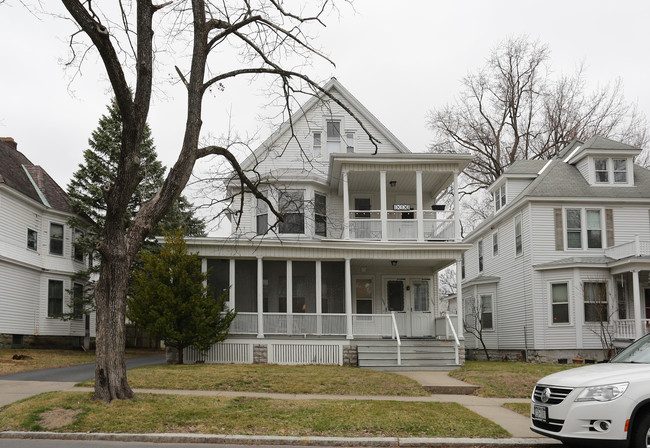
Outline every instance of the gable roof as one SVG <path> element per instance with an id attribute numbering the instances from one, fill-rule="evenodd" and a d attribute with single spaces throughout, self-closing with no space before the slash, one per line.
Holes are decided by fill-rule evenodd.
<path id="1" fill-rule="evenodd" d="M 65 192 L 49 175 L 42 167 L 35 165 L 23 154 L 17 150 L 17 145 L 12 138 L 0 138 L 0 183 L 49 208 L 69 213 L 74 213 L 70 205 L 69 198 Z"/>
<path id="2" fill-rule="evenodd" d="M 381 136 L 373 136 L 381 140 L 384 138 L 396 148 L 401 153 L 410 153 L 411 151 L 387 128 L 357 99 L 335 78 L 333 77 L 323 86 L 323 90 L 331 94 L 338 93 L 337 97 L 350 105 L 360 117 L 365 119 L 377 129 Z M 263 153 L 273 146 L 278 139 L 290 128 L 292 122 L 294 123 L 302 117 L 322 100 L 327 98 L 326 94 L 321 92 L 313 96 L 292 115 L 291 121 L 287 120 L 252 153 L 244 161 L 241 165 L 243 169 L 249 169 L 254 165 L 255 161 L 260 159 Z"/>
<path id="3" fill-rule="evenodd" d="M 575 139 L 570 145 L 570 149 L 564 148 L 559 155 L 561 159 L 568 163 L 575 163 L 584 157 L 589 152 L 613 151 L 637 154 L 641 152 L 641 149 L 635 147 L 627 144 L 596 135 L 590 138 L 585 142 L 583 143 Z"/>

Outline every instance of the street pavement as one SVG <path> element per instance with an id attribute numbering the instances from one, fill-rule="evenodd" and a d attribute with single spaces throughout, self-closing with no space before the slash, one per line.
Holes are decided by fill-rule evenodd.
<path id="1" fill-rule="evenodd" d="M 501 406 L 506 402 L 530 403 L 528 399 L 504 399 L 484 398 L 471 395 L 450 394 L 455 386 L 459 391 L 467 389 L 470 385 L 449 377 L 446 372 L 435 372 L 423 371 L 402 373 L 420 382 L 428 390 L 446 390 L 447 394 L 434 394 L 422 397 L 351 396 L 339 395 L 283 394 L 224 391 L 198 391 L 143 389 L 133 389 L 137 393 L 178 394 L 188 395 L 265 397 L 275 399 L 315 400 L 328 399 L 441 402 L 456 402 L 499 425 L 511 434 L 511 439 L 491 439 L 376 438 L 283 437 L 269 436 L 258 437 L 187 434 L 69 434 L 36 432 L 32 433 L 0 432 L 0 448 L 11 447 L 23 448 L 38 447 L 58 447 L 63 445 L 37 443 L 38 438 L 52 443 L 54 439 L 65 439 L 66 446 L 76 446 L 69 443 L 74 440 L 85 441 L 104 441 L 121 444 L 128 441 L 143 443 L 142 447 L 147 447 L 146 443 L 165 443 L 166 447 L 173 448 L 168 443 L 191 443 L 193 448 L 198 448 L 201 443 L 272 445 L 311 446 L 364 446 L 441 447 L 508 446 L 527 447 L 558 446 L 559 442 L 544 438 L 529 430 L 529 419 Z M 90 379 L 94 374 L 94 364 L 18 373 L 0 376 L 0 407 L 33 395 L 50 391 L 89 391 L 93 389 L 73 387 L 76 383 Z M 127 369 L 147 365 L 164 364 L 164 354 L 127 359 Z M 22 439 L 36 439 L 33 445 L 26 444 Z M 115 445 L 99 443 L 98 447 L 111 447 Z"/>

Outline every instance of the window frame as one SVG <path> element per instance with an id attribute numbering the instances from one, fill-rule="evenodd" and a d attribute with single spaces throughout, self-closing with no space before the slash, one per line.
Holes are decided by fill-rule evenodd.
<path id="1" fill-rule="evenodd" d="M 595 324 L 608 323 L 610 320 L 608 291 L 608 281 L 603 279 L 604 280 L 583 281 L 583 321 L 587 324 Z M 605 308 L 605 320 L 587 320 L 587 305 L 593 305 L 603 307 Z M 604 285 L 604 295 L 605 299 L 597 301 L 595 300 L 590 300 L 587 296 L 588 294 L 587 285 Z M 600 291 L 596 292 L 600 294 Z"/>
<path id="2" fill-rule="evenodd" d="M 619 184 L 628 185 L 628 158 L 612 158 L 612 179 L 614 184 Z M 624 169 L 622 170 L 617 170 L 616 165 L 616 161 L 622 161 Z M 624 175 L 625 179 L 621 181 L 616 180 L 616 175 L 621 173 L 625 174 Z"/>
<path id="3" fill-rule="evenodd" d="M 72 302 L 71 304 L 73 319 L 79 319 L 83 318 L 84 313 L 83 312 L 83 306 L 80 306 L 80 302 L 76 302 L 77 298 L 78 291 L 79 287 L 81 291 L 81 297 L 78 299 L 83 299 L 84 292 L 85 286 L 81 283 L 73 282 L 72 293 Z"/>
<path id="4" fill-rule="evenodd" d="M 322 147 L 322 130 L 314 130 L 312 133 L 312 145 L 313 157 L 318 159 L 322 158 L 323 154 Z M 318 144 L 316 143 L 318 139 Z"/>
<path id="5" fill-rule="evenodd" d="M 585 208 L 585 220 L 586 238 L 586 249 L 603 249 L 603 214 L 601 209 L 589 208 Z M 590 229 L 590 224 L 588 216 L 589 216 L 590 212 L 598 212 L 598 229 Z M 596 230 L 599 234 L 600 245 L 593 247 L 590 244 L 590 232 L 595 232 Z"/>
<path id="6" fill-rule="evenodd" d="M 341 153 L 341 147 L 343 124 L 343 119 L 333 117 L 329 118 L 325 121 L 325 131 L 326 143 L 327 155 L 337 153 Z M 334 124 L 338 123 L 338 137 L 335 135 L 330 136 L 329 130 L 330 124 L 334 125 Z M 336 147 L 336 151 L 332 151 L 333 147 Z"/>
<path id="7" fill-rule="evenodd" d="M 305 190 L 284 190 L 286 191 L 281 191 L 278 200 L 278 207 L 284 217 L 284 222 L 278 222 L 278 233 L 286 235 L 305 235 Z M 300 194 L 300 204 L 296 205 L 298 201 L 295 197 L 283 204 L 284 199 L 292 194 Z M 299 216 L 300 218 L 295 222 L 290 222 L 289 218 L 294 216 Z M 289 207 L 296 207 L 296 211 L 288 213 L 285 211 Z M 292 228 L 297 225 L 297 229 Z"/>
<path id="8" fill-rule="evenodd" d="M 594 169 L 594 179 L 596 184 L 610 184 L 609 167 L 609 158 L 594 157 L 593 161 L 594 161 L 593 165 Z M 598 169 L 598 161 L 604 161 L 606 167 Z M 605 180 L 599 180 L 599 173 L 604 174 Z"/>
<path id="9" fill-rule="evenodd" d="M 314 235 L 323 237 L 327 237 L 327 195 L 316 191 L 314 193 Z M 319 233 L 319 224 L 323 226 L 323 231 Z M 318 198 L 321 197 L 323 202 L 321 207 Z"/>
<path id="10" fill-rule="evenodd" d="M 572 325 L 571 308 L 571 282 L 567 280 L 562 281 L 555 281 L 549 282 L 548 292 L 549 302 L 549 326 L 568 326 Z M 554 285 L 566 285 L 566 302 L 554 302 Z M 566 306 L 567 310 L 567 322 L 556 322 L 555 319 L 555 311 L 554 313 L 555 306 Z"/>
<path id="11" fill-rule="evenodd" d="M 494 195 L 493 193 L 493 198 L 494 202 L 495 212 L 497 212 L 501 209 L 507 204 L 506 187 L 506 183 L 503 183 L 500 187 L 496 189 Z"/>
<path id="12" fill-rule="evenodd" d="M 492 241 L 493 257 L 494 257 L 498 256 L 499 252 L 498 229 L 497 231 L 496 230 L 492 235 Z"/>
<path id="13" fill-rule="evenodd" d="M 354 290 L 354 314 L 367 314 L 371 315 L 374 314 L 374 304 L 375 288 L 374 277 L 370 276 L 361 276 L 357 277 L 355 276 L 353 280 Z M 357 292 L 357 284 L 359 281 L 366 282 L 370 282 L 370 297 L 358 297 Z M 360 313 L 358 307 L 358 301 L 365 302 L 370 302 L 371 313 Z"/>
<path id="14" fill-rule="evenodd" d="M 514 225 L 515 247 L 515 257 L 523 256 L 523 221 L 521 213 L 514 217 Z M 516 228 L 519 227 L 519 229 Z"/>
<path id="15" fill-rule="evenodd" d="M 63 280 L 53 279 L 48 279 L 48 287 L 47 318 L 56 318 L 63 313 L 63 305 L 65 286 Z M 53 297 L 53 284 L 56 283 L 60 285 L 60 297 Z M 55 303 L 55 301 L 59 303 Z M 59 311 L 58 313 L 55 311 Z"/>
<path id="16" fill-rule="evenodd" d="M 582 221 L 583 223 L 582 214 L 582 208 L 565 208 L 565 215 L 564 219 L 565 223 L 566 249 L 569 250 L 583 250 L 583 242 Z M 576 210 L 578 213 L 579 227 L 569 227 L 569 212 L 575 212 Z M 570 244 L 569 233 L 573 234 L 578 233 L 579 235 L 578 242 L 579 240 L 579 246 L 573 248 Z"/>
<path id="17" fill-rule="evenodd" d="M 479 294 L 479 298 L 480 322 L 482 331 L 495 331 L 495 323 L 494 302 L 492 293 Z M 489 297 L 490 308 L 489 312 L 484 312 L 484 298 L 486 298 Z M 485 326 L 485 320 L 484 315 L 489 313 L 490 317 L 490 326 L 488 327 Z"/>
<path id="18" fill-rule="evenodd" d="M 268 210 L 269 212 L 268 204 L 257 197 L 256 201 L 255 212 L 255 226 L 256 234 L 260 236 L 264 235 L 268 232 L 269 228 L 268 217 Z M 262 231 L 260 231 L 260 219 L 264 217 L 265 223 L 265 229 Z"/>
<path id="19" fill-rule="evenodd" d="M 484 264 L 483 238 L 477 242 L 477 249 L 478 267 L 478 271 L 479 273 L 483 272 Z"/>
<path id="20" fill-rule="evenodd" d="M 38 251 L 38 231 L 35 230 L 30 228 L 27 228 L 27 246 L 26 244 L 27 249 L 34 251 Z M 33 239 L 29 237 L 33 235 Z M 34 245 L 31 247 L 30 243 Z"/>
<path id="21" fill-rule="evenodd" d="M 353 131 L 345 131 L 345 139 L 344 139 L 346 147 L 346 152 L 349 153 L 355 153 L 355 142 L 356 144 L 355 137 L 355 132 Z"/>
<path id="22" fill-rule="evenodd" d="M 83 238 L 84 234 L 83 230 L 74 227 L 73 234 L 74 237 L 72 245 L 72 258 L 78 262 L 83 263 L 85 258 L 85 254 L 83 253 L 83 249 L 77 245 L 77 238 Z"/>
<path id="23" fill-rule="evenodd" d="M 57 256 L 64 256 L 65 225 L 63 224 L 54 222 L 50 222 L 50 228 L 49 226 L 50 231 L 49 236 L 49 254 Z M 61 238 L 54 238 L 53 233 L 53 229 L 56 227 L 61 228 Z M 58 247 L 60 244 L 60 252 L 56 251 L 53 251 L 53 242 L 56 242 Z"/>

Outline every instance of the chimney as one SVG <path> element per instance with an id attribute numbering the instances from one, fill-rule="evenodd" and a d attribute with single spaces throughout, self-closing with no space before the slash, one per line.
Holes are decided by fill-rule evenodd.
<path id="1" fill-rule="evenodd" d="M 17 144 L 13 138 L 11 137 L 0 137 L 0 141 L 5 142 L 11 146 L 14 150 L 17 150 Z"/>

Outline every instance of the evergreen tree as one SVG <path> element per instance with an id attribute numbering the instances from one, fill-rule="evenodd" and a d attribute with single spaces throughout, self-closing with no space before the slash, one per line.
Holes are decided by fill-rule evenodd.
<path id="1" fill-rule="evenodd" d="M 83 233 L 75 236 L 75 249 L 91 258 L 87 269 L 77 272 L 73 278 L 84 281 L 85 287 L 82 295 L 69 290 L 73 312 L 61 314 L 60 318 L 67 319 L 79 318 L 80 310 L 86 313 L 94 310 L 94 283 L 91 274 L 100 270 L 99 260 L 92 261 L 105 222 L 106 206 L 103 190 L 113 184 L 116 179 L 120 153 L 122 133 L 122 118 L 114 98 L 107 108 L 107 114 L 101 117 L 97 128 L 93 131 L 89 140 L 89 148 L 84 151 L 84 162 L 80 164 L 68 185 L 67 191 L 73 210 L 85 219 L 71 218 L 69 224 L 78 229 L 84 229 Z M 142 143 L 140 149 L 140 164 L 143 177 L 130 200 L 124 224 L 125 232 L 141 204 L 153 197 L 162 184 L 166 169 L 158 159 L 150 129 L 147 124 L 144 129 Z M 150 233 L 152 237 L 163 234 L 165 230 L 185 228 L 187 236 L 205 236 L 205 223 L 202 219 L 195 217 L 191 203 L 184 196 L 180 196 L 167 214 Z M 158 246 L 154 238 L 149 238 L 144 245 L 148 250 L 155 251 Z"/>
<path id="2" fill-rule="evenodd" d="M 133 273 L 132 293 L 127 300 L 127 317 L 144 328 L 151 336 L 164 341 L 166 345 L 177 349 L 179 354 L 179 364 L 183 364 L 183 349 L 192 345 L 203 352 L 213 344 L 224 340 L 227 336 L 230 325 L 236 314 L 233 310 L 221 314 L 228 296 L 227 290 L 222 296 L 215 300 L 207 284 L 209 273 L 202 272 L 200 259 L 197 254 L 188 254 L 182 228 L 165 232 L 165 243 L 157 253 L 142 251 L 142 266 Z"/>

